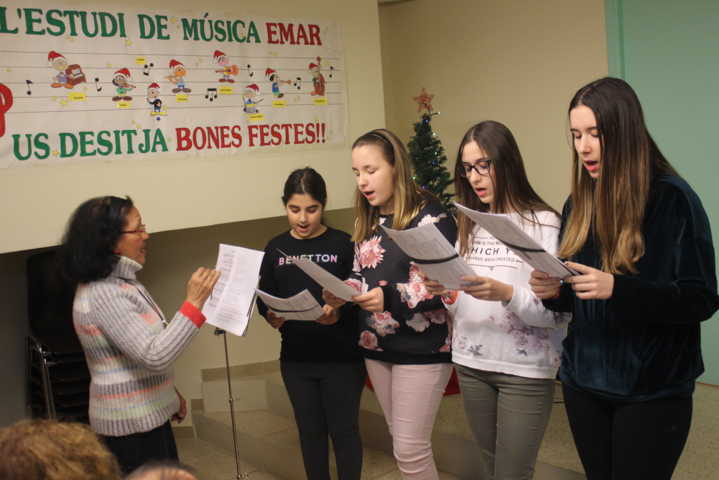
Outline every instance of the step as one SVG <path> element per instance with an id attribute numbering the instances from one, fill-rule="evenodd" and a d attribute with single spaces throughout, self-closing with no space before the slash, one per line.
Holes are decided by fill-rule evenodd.
<path id="1" fill-rule="evenodd" d="M 462 478 L 475 478 L 478 470 L 475 442 L 466 420 L 461 394 L 444 397 L 434 425 L 432 440 L 434 456 L 439 469 Z M 560 480 L 580 480 L 585 478 L 571 436 L 562 404 L 557 404 L 554 409 L 547 433 L 538 457 L 534 479 Z M 360 409 L 360 428 L 364 446 L 384 451 L 387 455 L 392 455 L 392 443 L 381 408 L 372 390 L 365 388 L 362 394 Z M 268 374 L 266 389 L 268 408 L 274 412 L 289 419 L 293 419 L 292 408 L 280 374 Z"/>
<path id="2" fill-rule="evenodd" d="M 240 457 L 261 469 L 286 480 L 306 480 L 301 454 L 297 429 L 294 420 L 268 410 L 236 412 L 235 416 Z M 233 452 L 231 421 L 230 412 L 216 412 L 208 413 L 198 410 L 193 412 L 194 424 L 198 438 L 205 440 L 228 452 Z M 401 479 L 393 457 L 384 451 L 364 446 L 362 480 L 386 480 Z M 337 479 L 334 454 L 330 451 L 330 469 L 333 479 Z M 455 476 L 443 472 L 439 477 L 443 480 L 456 480 Z"/>

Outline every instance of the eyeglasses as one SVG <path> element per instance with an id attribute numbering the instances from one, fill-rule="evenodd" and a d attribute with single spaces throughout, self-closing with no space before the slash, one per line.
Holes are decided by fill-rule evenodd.
<path id="1" fill-rule="evenodd" d="M 469 178 L 473 169 L 478 174 L 482 176 L 488 176 L 492 161 L 490 158 L 485 160 L 480 160 L 473 164 L 466 163 L 462 163 L 462 169 L 459 174 L 464 178 Z"/>
<path id="2" fill-rule="evenodd" d="M 147 233 L 147 228 L 145 224 L 140 224 L 136 229 L 132 230 L 121 231 L 122 234 L 136 234 Z"/>

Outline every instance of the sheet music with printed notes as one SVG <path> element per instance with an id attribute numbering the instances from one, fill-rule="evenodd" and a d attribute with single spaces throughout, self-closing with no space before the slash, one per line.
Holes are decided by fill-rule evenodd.
<path id="1" fill-rule="evenodd" d="M 476 274 L 460 255 L 434 224 L 429 224 L 424 226 L 401 230 L 396 230 L 382 226 L 389 236 L 413 261 L 429 278 L 452 290 L 462 289 L 463 283 L 459 277 Z"/>
<path id="2" fill-rule="evenodd" d="M 286 298 L 282 298 L 271 295 L 257 288 L 256 291 L 257 295 L 274 314 L 287 320 L 313 321 L 322 316 L 324 312 L 322 308 L 311 293 L 306 288 L 296 295 Z"/>
<path id="3" fill-rule="evenodd" d="M 259 274 L 264 252 L 246 248 L 224 244 L 220 244 L 219 249 L 217 263 L 215 268 L 221 272 L 221 276 L 215 286 L 211 296 L 206 302 L 202 311 L 206 318 L 208 324 L 239 336 L 244 335 L 254 308 L 255 300 L 255 289 L 259 282 Z"/>
<path id="4" fill-rule="evenodd" d="M 535 240 L 524 232 L 509 216 L 501 214 L 493 214 L 480 212 L 466 207 L 458 203 L 454 202 L 459 212 L 463 213 L 514 252 L 517 256 L 537 270 L 544 272 L 553 277 L 562 279 L 572 275 L 578 275 L 578 273 L 565 265 L 560 259 L 549 253 Z"/>
<path id="5" fill-rule="evenodd" d="M 337 277 L 309 259 L 299 258 L 292 258 L 292 263 L 302 270 L 316 282 L 324 288 L 332 293 L 336 296 L 346 301 L 351 301 L 351 297 L 361 293 Z M 278 250 L 283 256 L 288 257 L 284 252 Z"/>

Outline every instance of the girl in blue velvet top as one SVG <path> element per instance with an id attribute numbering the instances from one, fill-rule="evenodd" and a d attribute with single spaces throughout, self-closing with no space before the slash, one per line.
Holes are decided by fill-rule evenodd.
<path id="1" fill-rule="evenodd" d="M 573 190 L 563 209 L 559 254 L 580 274 L 561 281 L 536 270 L 530 282 L 535 293 L 552 310 L 573 313 L 563 351 L 560 373 L 571 428 L 588 479 L 670 479 L 688 436 L 695 379 L 704 371 L 700 346 L 700 322 L 711 317 L 719 307 L 713 245 L 708 218 L 696 193 L 677 173 L 661 153 L 646 128 L 640 103 L 630 85 L 617 78 L 603 78 L 580 88 L 569 105 L 569 123 L 574 142 Z"/>

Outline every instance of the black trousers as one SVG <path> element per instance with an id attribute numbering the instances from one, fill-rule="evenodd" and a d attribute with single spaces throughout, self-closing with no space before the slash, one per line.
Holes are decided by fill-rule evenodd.
<path id="1" fill-rule="evenodd" d="M 687 439 L 691 421 L 693 401 L 691 397 L 676 397 L 633 403 L 609 400 L 586 391 L 563 385 L 565 405 L 576 446 L 587 476 L 587 480 L 637 480 L 642 479 L 667 480 L 671 478 Z"/>
<path id="2" fill-rule="evenodd" d="M 178 454 L 172 429 L 169 420 L 166 423 L 150 431 L 117 437 L 102 437 L 107 447 L 116 457 L 124 476 L 146 463 L 154 460 L 178 460 Z"/>
<path id="3" fill-rule="evenodd" d="M 304 465 L 308 480 L 330 480 L 328 436 L 332 439 L 339 480 L 360 480 L 363 454 L 358 421 L 360 397 L 365 382 L 366 370 L 363 362 L 347 363 L 332 362 L 322 363 L 281 361 L 282 376 L 292 404 L 299 433 Z"/>

